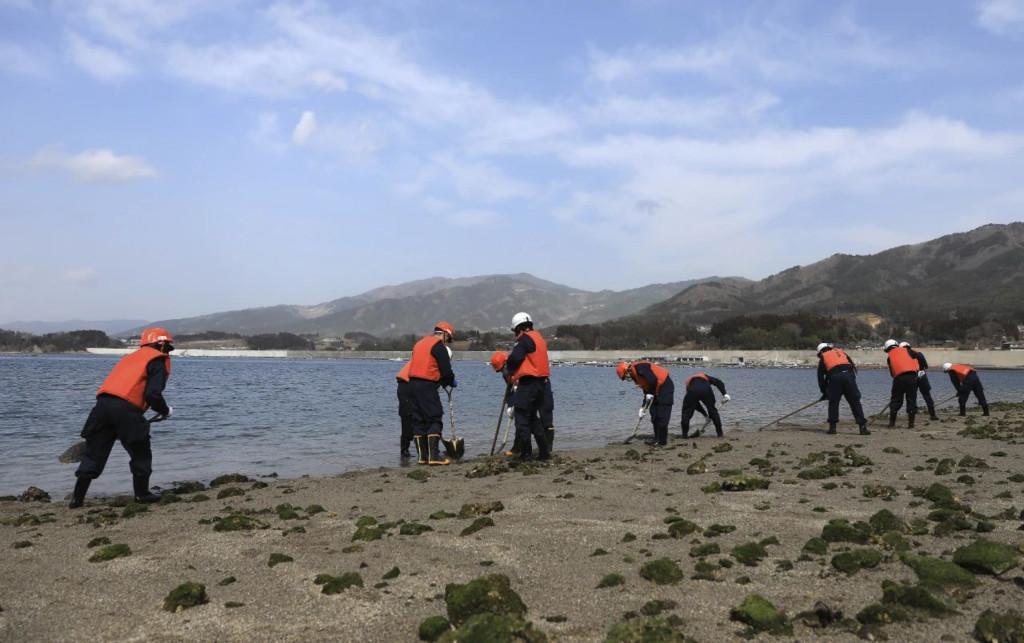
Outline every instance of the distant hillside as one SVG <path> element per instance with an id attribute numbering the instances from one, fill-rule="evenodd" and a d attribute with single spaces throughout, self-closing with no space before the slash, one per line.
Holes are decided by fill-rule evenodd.
<path id="1" fill-rule="evenodd" d="M 666 300 L 644 309 L 642 315 L 702 324 L 742 314 L 806 312 L 825 315 L 860 313 L 872 313 L 893 319 L 948 318 L 955 315 L 1024 315 L 1024 223 L 1016 222 L 1009 224 L 989 224 L 968 232 L 948 235 L 924 243 L 900 246 L 872 255 L 865 256 L 837 254 L 811 265 L 794 267 L 756 282 L 744 282 L 730 279 L 710 280 L 691 286 Z"/>
<path id="2" fill-rule="evenodd" d="M 116 334 L 146 324 L 145 320 L 135 319 L 109 320 L 85 320 L 73 319 L 64 321 L 16 321 L 0 323 L 0 329 L 29 333 L 39 335 L 79 330 L 98 330 L 108 334 Z"/>
<path id="3" fill-rule="evenodd" d="M 524 309 L 534 315 L 539 325 L 548 326 L 560 323 L 594 323 L 635 313 L 656 302 L 663 300 L 702 280 L 650 285 L 624 291 L 586 291 L 544 280 L 525 273 L 507 275 L 492 275 L 453 279 L 438 277 L 378 288 L 355 296 L 343 298 L 312 306 L 286 305 L 232 311 L 188 318 L 165 320 L 152 323 L 166 326 L 176 333 L 196 333 L 204 331 L 218 331 L 248 334 L 277 332 L 316 333 L 322 336 L 340 336 L 347 332 L 365 332 L 379 337 L 422 332 L 443 317 L 459 328 L 487 331 L 506 328 L 513 314 Z"/>

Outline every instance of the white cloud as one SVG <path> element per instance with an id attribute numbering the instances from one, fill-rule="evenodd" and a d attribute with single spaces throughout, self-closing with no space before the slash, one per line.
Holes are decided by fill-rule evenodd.
<path id="1" fill-rule="evenodd" d="M 70 34 L 69 39 L 69 53 L 73 62 L 85 71 L 100 80 L 107 81 L 114 81 L 122 79 L 135 73 L 134 67 L 120 54 L 114 50 L 91 42 L 76 34 Z"/>
<path id="2" fill-rule="evenodd" d="M 226 0 L 210 3 L 199 0 L 177 0 L 170 2 L 163 0 L 65 0 L 57 2 L 57 7 L 68 15 L 70 23 L 89 27 L 92 31 L 108 39 L 132 48 L 145 48 L 151 35 L 155 32 L 174 26 L 200 12 L 215 9 L 227 9 L 233 2 Z"/>
<path id="3" fill-rule="evenodd" d="M 94 268 L 88 266 L 71 268 L 61 272 L 61 278 L 65 281 L 77 284 L 82 284 L 89 283 L 95 280 L 96 276 L 96 272 Z"/>
<path id="4" fill-rule="evenodd" d="M 1018 32 L 1024 29 L 1024 0 L 983 0 L 978 5 L 978 25 L 991 32 L 1002 35 Z"/>
<path id="5" fill-rule="evenodd" d="M 320 69 L 312 72 L 309 77 L 309 83 L 315 87 L 327 91 L 346 91 L 348 88 L 348 83 L 344 78 L 328 70 Z"/>
<path id="6" fill-rule="evenodd" d="M 18 44 L 7 42 L 0 42 L 0 71 L 24 76 L 43 77 L 47 75 L 48 70 L 40 55 Z"/>
<path id="7" fill-rule="evenodd" d="M 317 125 L 315 113 L 307 110 L 302 113 L 300 118 L 293 131 L 292 136 L 292 142 L 296 145 L 301 146 L 306 145 L 312 135 L 316 129 Z"/>
<path id="8" fill-rule="evenodd" d="M 126 155 L 118 155 L 108 149 L 92 149 L 83 151 L 77 154 L 69 154 L 57 148 L 48 148 L 37 153 L 29 163 L 34 168 L 66 171 L 79 180 L 87 182 L 120 182 L 157 176 L 156 170 L 140 158 Z"/>

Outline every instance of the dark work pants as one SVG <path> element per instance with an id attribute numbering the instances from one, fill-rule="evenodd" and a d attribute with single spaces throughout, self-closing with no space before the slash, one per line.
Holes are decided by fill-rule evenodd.
<path id="1" fill-rule="evenodd" d="M 414 435 L 411 406 L 412 405 L 410 389 L 410 383 L 398 379 L 397 386 L 398 409 L 401 425 L 400 450 L 405 453 L 413 439 Z"/>
<path id="2" fill-rule="evenodd" d="M 931 394 L 931 386 L 927 374 L 926 375 L 918 379 L 918 390 L 927 408 L 930 417 L 935 417 L 935 409 L 934 400 Z"/>
<path id="3" fill-rule="evenodd" d="M 542 407 L 540 411 L 540 417 L 543 429 L 553 428 L 554 424 L 553 420 L 554 400 L 553 393 L 549 379 L 544 378 L 544 398 Z"/>
<path id="4" fill-rule="evenodd" d="M 652 424 L 655 440 L 661 445 L 666 445 L 668 438 L 668 431 L 674 400 L 674 385 L 671 379 L 667 379 L 662 386 L 660 390 L 656 395 L 650 409 L 650 419 Z"/>
<path id="5" fill-rule="evenodd" d="M 899 410 L 906 399 L 907 411 L 908 416 L 912 416 L 916 414 L 917 406 L 917 395 L 918 381 L 916 372 L 905 373 L 893 378 L 892 383 L 890 404 L 889 408 L 890 424 L 894 423 Z"/>
<path id="6" fill-rule="evenodd" d="M 100 395 L 91 411 L 81 432 L 81 436 L 86 440 L 85 452 L 75 475 L 80 478 L 96 479 L 102 474 L 115 442 L 120 441 L 130 458 L 129 466 L 134 479 L 147 482 L 152 472 L 152 457 L 149 422 L 143 417 L 143 412 L 125 400 L 107 395 Z"/>
<path id="7" fill-rule="evenodd" d="M 854 371 L 847 370 L 829 372 L 826 388 L 826 393 L 828 401 L 828 422 L 830 426 L 838 423 L 839 415 L 839 405 L 840 399 L 845 398 L 858 425 L 864 427 L 866 424 L 861 403 L 861 395 L 856 382 Z"/>
<path id="8" fill-rule="evenodd" d="M 682 409 L 682 428 L 683 438 L 688 437 L 689 433 L 690 421 L 697 408 L 698 403 L 702 404 L 709 418 L 713 421 L 718 437 L 723 435 L 721 418 L 715 405 L 715 398 L 710 384 L 701 379 L 694 379 L 685 393 Z"/>
<path id="9" fill-rule="evenodd" d="M 516 436 L 513 451 L 518 451 L 521 458 L 531 457 L 532 453 L 531 436 L 537 443 L 539 458 L 546 459 L 550 455 L 542 419 L 542 410 L 545 404 L 545 390 L 546 378 L 523 377 L 519 381 L 513 397 L 514 415 L 516 430 Z"/>
<path id="10" fill-rule="evenodd" d="M 988 414 L 988 406 L 980 379 L 976 372 L 971 372 L 965 379 L 958 392 L 958 398 L 960 413 L 963 416 L 966 412 L 966 403 L 971 393 L 973 392 L 984 412 Z"/>
<path id="11" fill-rule="evenodd" d="M 416 378 L 411 378 L 409 384 L 409 403 L 410 419 L 415 436 L 441 435 L 443 428 L 443 410 L 438 391 L 440 383 Z"/>

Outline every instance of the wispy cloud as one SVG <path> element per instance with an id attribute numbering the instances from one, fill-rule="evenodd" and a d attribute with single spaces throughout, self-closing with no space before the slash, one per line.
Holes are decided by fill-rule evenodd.
<path id="1" fill-rule="evenodd" d="M 48 68 L 41 55 L 19 44 L 8 42 L 0 42 L 0 72 L 33 77 L 45 77 L 48 73 Z"/>
<path id="2" fill-rule="evenodd" d="M 78 180 L 89 182 L 122 182 L 137 179 L 157 177 L 157 171 L 142 159 L 135 156 L 119 155 L 108 149 L 89 149 L 73 155 L 58 148 L 47 148 L 37 153 L 29 163 L 32 168 L 58 170 L 69 173 Z"/>
<path id="3" fill-rule="evenodd" d="M 982 0 L 978 5 L 978 12 L 977 19 L 980 26 L 991 32 L 1002 35 L 1024 33 L 1024 0 Z"/>
<path id="4" fill-rule="evenodd" d="M 317 125 L 315 113 L 311 111 L 304 111 L 293 130 L 292 137 L 292 141 L 295 145 L 302 146 L 306 144 L 316 129 Z"/>
<path id="5" fill-rule="evenodd" d="M 136 73 L 133 65 L 123 56 L 115 50 L 92 42 L 77 34 L 70 34 L 68 39 L 69 53 L 72 61 L 79 67 L 99 80 L 108 81 L 114 81 L 122 79 Z"/>

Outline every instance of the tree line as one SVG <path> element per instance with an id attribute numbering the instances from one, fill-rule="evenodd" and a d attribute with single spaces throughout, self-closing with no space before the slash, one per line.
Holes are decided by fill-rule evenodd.
<path id="1" fill-rule="evenodd" d="M 35 335 L 30 333 L 0 329 L 0 351 L 11 352 L 30 352 L 45 353 L 68 352 L 84 352 L 87 347 L 122 347 L 124 344 L 118 340 L 110 338 L 105 332 L 97 330 L 83 330 L 49 333 L 42 335 Z"/>

